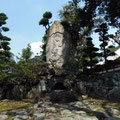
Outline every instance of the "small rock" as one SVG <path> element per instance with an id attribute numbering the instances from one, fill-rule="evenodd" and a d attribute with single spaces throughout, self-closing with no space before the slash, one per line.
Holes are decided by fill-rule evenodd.
<path id="1" fill-rule="evenodd" d="M 45 109 L 47 110 L 45 111 L 52 112 L 56 112 L 56 111 L 55 107 L 49 107 Z"/>
<path id="2" fill-rule="evenodd" d="M 4 120 L 8 118 L 8 115 L 0 115 L 0 120 Z"/>
<path id="3" fill-rule="evenodd" d="M 67 115 L 70 114 L 68 115 L 72 114 L 72 112 L 68 110 L 65 110 L 61 111 L 61 114 L 63 115 Z"/>
<path id="4" fill-rule="evenodd" d="M 16 114 L 19 115 L 27 115 L 27 112 L 25 111 L 17 111 Z"/>
<path id="5" fill-rule="evenodd" d="M 82 111 L 75 111 L 76 114 L 86 114 L 86 112 Z"/>
<path id="6" fill-rule="evenodd" d="M 25 120 L 29 117 L 25 115 L 19 116 L 21 115 L 18 115 L 12 118 L 14 119 L 11 120 Z"/>
<path id="7" fill-rule="evenodd" d="M 35 120 L 44 120 L 44 118 L 35 118 Z"/>
<path id="8" fill-rule="evenodd" d="M 64 117 L 64 118 L 59 119 L 61 120 L 76 120 L 74 118 L 68 117 Z"/>
<path id="9" fill-rule="evenodd" d="M 46 107 L 44 108 L 50 107 L 51 103 L 52 102 L 47 102 L 41 105 L 43 106 L 41 107 Z"/>
<path id="10" fill-rule="evenodd" d="M 106 118 L 105 120 L 120 120 L 120 118 L 112 117 L 108 117 L 110 118 Z"/>
<path id="11" fill-rule="evenodd" d="M 120 111 L 116 109 L 112 109 L 113 114 L 116 115 L 120 115 Z"/>
<path id="12" fill-rule="evenodd" d="M 34 109 L 37 109 L 39 105 L 40 104 L 34 104 Z"/>
<path id="13" fill-rule="evenodd" d="M 35 111 L 34 116 L 37 116 L 39 118 L 44 118 L 45 117 L 45 113 L 42 113 L 36 112 Z"/>

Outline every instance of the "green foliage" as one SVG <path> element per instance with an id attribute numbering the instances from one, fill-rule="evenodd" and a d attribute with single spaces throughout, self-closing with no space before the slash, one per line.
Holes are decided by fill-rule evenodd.
<path id="1" fill-rule="evenodd" d="M 5 32 L 9 31 L 9 28 L 5 27 L 2 27 L 2 30 Z"/>
<path id="2" fill-rule="evenodd" d="M 109 36 L 108 31 L 109 29 L 107 23 L 103 23 L 99 26 L 98 30 L 97 28 L 95 32 L 98 32 L 99 34 L 99 41 L 101 42 L 100 46 L 102 51 L 103 51 L 103 55 L 105 62 L 106 65 L 107 61 L 107 54 L 106 47 L 108 46 Z"/>
<path id="3" fill-rule="evenodd" d="M 74 73 L 79 71 L 80 65 L 79 61 L 77 61 L 69 60 L 67 64 L 66 63 L 65 68 L 66 70 L 74 72 Z"/>
<path id="4" fill-rule="evenodd" d="M 3 32 L 5 32 L 9 31 L 9 28 L 5 27 L 2 26 L 7 23 L 6 22 L 6 21 L 8 18 L 4 13 L 0 13 L 0 63 L 6 62 L 10 60 L 10 58 L 12 55 L 10 51 L 9 42 L 11 39 L 8 37 L 3 35 Z"/>
<path id="5" fill-rule="evenodd" d="M 27 62 L 31 57 L 33 53 L 31 50 L 31 46 L 28 44 L 27 48 L 22 49 L 22 53 L 20 57 L 16 57 L 21 61 L 26 61 Z"/>
<path id="6" fill-rule="evenodd" d="M 46 12 L 43 14 L 43 18 L 39 21 L 39 25 L 43 25 L 46 29 L 46 33 L 47 31 L 48 30 L 50 26 L 50 22 L 49 19 L 51 19 L 52 15 L 52 13 L 50 12 Z"/>
<path id="7" fill-rule="evenodd" d="M 42 18 L 39 23 L 39 25 L 43 25 L 47 30 L 47 27 L 46 27 L 49 23 L 48 19 L 46 18 Z"/>
<path id="8" fill-rule="evenodd" d="M 91 37 L 87 37 L 87 41 L 86 46 L 83 50 L 83 58 L 85 59 L 82 60 L 83 64 L 83 70 L 87 70 L 89 67 L 92 74 L 93 70 L 93 69 L 98 62 L 98 57 L 101 55 L 98 53 L 99 49 L 93 46 L 95 45 L 92 43 L 92 38 Z"/>
<path id="9" fill-rule="evenodd" d="M 94 18 L 93 14 L 90 10 L 91 8 L 89 6 L 85 7 L 86 6 L 81 7 L 80 4 L 81 1 L 79 0 L 70 0 L 68 4 L 64 6 L 62 10 L 59 11 L 59 15 L 61 19 L 61 23 L 68 32 L 70 33 L 72 41 L 72 48 L 74 49 L 75 53 L 73 53 L 73 57 L 74 56 L 79 60 L 77 60 L 78 62 L 81 58 L 80 57 L 82 54 L 82 52 L 81 52 L 83 48 L 86 43 L 86 36 L 89 36 L 92 32 L 92 30 L 94 26 L 94 21 L 93 17 Z M 81 62 L 79 63 L 81 64 Z M 83 65 L 79 65 L 81 66 Z M 88 8 L 90 9 L 87 9 Z"/>
<path id="10" fill-rule="evenodd" d="M 41 59 L 44 61 L 46 61 L 46 50 L 47 36 L 47 32 L 50 27 L 50 21 L 49 21 L 52 17 L 52 13 L 50 12 L 46 12 L 43 14 L 43 18 L 40 20 L 39 25 L 43 25 L 46 29 L 46 33 L 43 37 L 43 41 L 42 39 L 43 43 L 43 44 L 41 48 L 43 49 L 41 56 Z"/>
<path id="11" fill-rule="evenodd" d="M 52 18 L 52 13 L 50 12 L 46 12 L 43 14 L 43 18 L 47 18 L 48 19 Z"/>
<path id="12" fill-rule="evenodd" d="M 61 23 L 68 32 L 70 32 L 71 26 L 70 28 L 70 24 L 67 20 L 63 20 L 62 22 L 61 20 Z"/>
<path id="13" fill-rule="evenodd" d="M 15 85 L 24 85 L 25 87 L 30 89 L 31 87 L 39 82 L 40 75 L 42 74 L 46 74 L 48 68 L 46 63 L 39 59 L 35 58 L 31 59 L 30 59 L 26 61 L 19 62 L 17 63 L 13 61 L 3 64 L 2 63 L 2 68 L 0 74 L 0 87 L 6 90 Z"/>
<path id="14" fill-rule="evenodd" d="M 46 33 L 43 37 L 43 41 L 42 39 L 43 44 L 41 48 L 42 48 L 43 52 L 42 50 L 41 59 L 44 61 L 46 61 L 46 46 L 47 40 L 47 36 Z"/>
<path id="15" fill-rule="evenodd" d="M 81 0 L 84 1 L 85 5 L 85 9 L 90 11 L 88 12 L 90 13 L 95 17 L 99 17 L 99 16 L 104 18 L 105 21 L 109 23 L 109 25 L 115 26 L 116 27 L 120 27 L 120 6 L 119 8 L 120 4 L 120 1 L 116 0 Z M 89 17 L 88 18 L 89 20 Z"/>
<path id="16" fill-rule="evenodd" d="M 43 25 L 46 29 L 46 33 L 43 37 L 43 41 L 42 39 L 43 43 L 43 44 L 41 48 L 43 49 L 41 56 L 41 59 L 44 61 L 46 61 L 46 50 L 47 36 L 47 32 L 50 26 L 50 21 L 49 21 L 52 17 L 52 13 L 50 12 L 46 12 L 43 14 L 43 18 L 40 20 L 39 25 Z"/>

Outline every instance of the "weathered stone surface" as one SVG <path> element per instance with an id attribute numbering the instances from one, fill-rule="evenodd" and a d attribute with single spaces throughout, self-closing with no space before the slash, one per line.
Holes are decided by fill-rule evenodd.
<path id="1" fill-rule="evenodd" d="M 69 36 L 68 32 L 66 32 L 64 28 L 60 23 L 60 22 L 55 21 L 53 25 L 51 26 L 49 31 L 47 43 L 46 50 L 46 59 L 48 64 L 49 62 L 50 66 L 50 67 L 54 67 L 56 66 L 58 68 L 62 68 L 63 66 L 67 61 L 69 56 L 70 46 L 70 34 Z"/>

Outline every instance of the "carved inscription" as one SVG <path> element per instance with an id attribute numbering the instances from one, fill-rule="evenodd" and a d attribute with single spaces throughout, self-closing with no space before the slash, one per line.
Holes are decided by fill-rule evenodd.
<path id="1" fill-rule="evenodd" d="M 58 66 L 56 67 L 61 67 L 65 64 L 66 60 L 66 58 L 68 51 L 69 46 L 69 42 L 68 38 L 69 39 L 68 35 L 63 32 L 65 32 L 63 27 L 59 22 L 55 22 L 51 27 L 49 31 L 49 37 L 47 42 L 46 51 L 46 59 L 49 64 L 53 64 L 54 62 L 54 65 Z"/>

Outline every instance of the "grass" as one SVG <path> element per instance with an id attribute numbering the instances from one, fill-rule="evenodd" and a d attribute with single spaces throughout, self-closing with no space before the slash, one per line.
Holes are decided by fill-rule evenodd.
<path id="1" fill-rule="evenodd" d="M 90 98 L 85 99 L 90 103 L 94 105 L 96 107 L 100 109 L 109 108 L 120 110 L 120 103 L 116 102 L 111 102 L 106 100 L 102 100 Z"/>
<path id="2" fill-rule="evenodd" d="M 2 114 L 4 112 L 8 112 L 12 110 L 26 110 L 28 112 L 33 108 L 33 104 L 31 100 L 27 99 L 20 101 L 9 100 L 5 99 L 7 100 L 1 100 L 0 103 L 0 114 Z M 5 120 L 12 120 L 12 117 L 15 115 L 8 115 L 8 118 Z"/>
<path id="3" fill-rule="evenodd" d="M 0 102 L 0 114 L 3 112 L 7 112 L 13 110 L 22 109 L 28 111 L 32 108 L 30 107 L 33 107 L 33 105 L 31 101 L 32 100 L 24 100 L 20 101 L 8 100 L 3 100 L 1 101 Z"/>
<path id="4" fill-rule="evenodd" d="M 120 103 L 116 102 L 111 102 L 106 100 L 102 100 L 90 98 L 88 98 L 84 99 L 94 106 L 94 108 L 97 108 L 98 110 L 96 112 L 99 112 L 103 109 L 116 109 L 120 111 Z M 90 111 L 92 112 L 88 113 L 90 116 L 94 116 L 95 114 L 95 113 L 94 111 Z M 117 117 L 120 118 L 120 115 L 113 115 L 113 117 Z M 109 114 L 108 116 L 110 117 Z"/>

